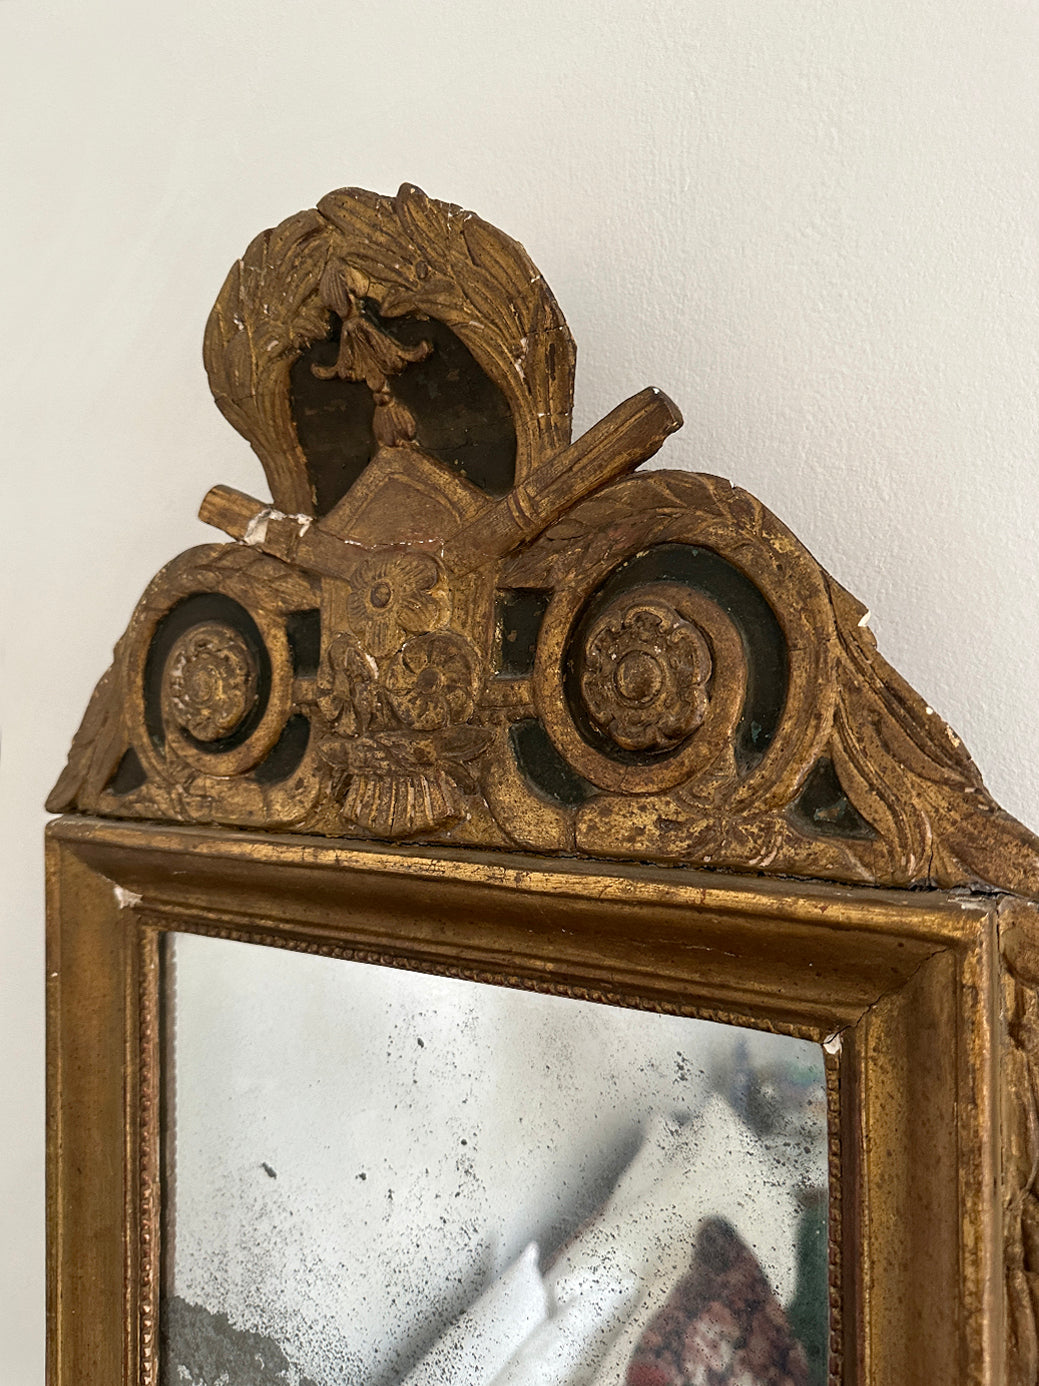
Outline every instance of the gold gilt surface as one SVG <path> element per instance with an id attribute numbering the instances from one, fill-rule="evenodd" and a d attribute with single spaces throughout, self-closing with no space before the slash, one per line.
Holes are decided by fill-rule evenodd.
<path id="1" fill-rule="evenodd" d="M 1029 1110 L 1021 1105 L 1000 1007 L 999 937 L 1035 930 L 1034 906 L 1002 898 L 739 879 L 713 873 L 448 849 L 442 851 L 68 816 L 51 827 L 49 849 L 49 962 L 51 1380 L 67 1386 L 87 1379 L 150 1385 L 156 1380 L 162 1186 L 159 1023 L 161 935 L 181 930 L 776 1030 L 825 1044 L 830 1094 L 831 1383 L 835 1386 L 933 1386 L 933 1382 L 1023 1386 L 1036 1380 L 1028 1262 L 1022 1246 Z M 1001 1119 L 1009 1148 L 1004 1162 L 998 1141 Z"/>
<path id="2" fill-rule="evenodd" d="M 257 451 L 272 491 L 272 505 L 215 486 L 200 512 L 237 542 L 194 549 L 172 561 L 148 587 L 93 699 L 48 806 L 115 816 L 654 860 L 898 886 L 984 884 L 1032 896 L 1039 892 L 1039 841 L 993 803 L 960 740 L 879 656 L 863 609 L 756 499 L 717 477 L 662 471 L 632 474 L 682 421 L 672 402 L 651 388 L 626 401 L 575 443 L 569 442 L 575 349 L 556 301 L 520 245 L 477 217 L 405 186 L 394 199 L 346 189 L 257 238 L 229 274 L 205 331 L 205 361 L 217 405 Z M 492 496 L 421 447 L 399 385 L 433 350 L 391 338 L 385 324 L 414 318 L 447 324 L 506 399 L 515 427 L 514 477 L 506 495 Z M 344 496 L 322 513 L 293 419 L 292 364 L 336 322 L 340 336 L 334 362 L 310 368 L 317 378 L 364 383 L 370 395 L 372 457 Z M 544 611 L 529 668 L 509 669 L 503 659 L 503 594 L 534 596 Z M 210 592 L 235 602 L 172 643 L 156 639 L 178 602 Z M 298 613 L 320 613 L 320 650 L 309 666 L 292 657 L 291 620 Z M 516 753 L 517 728 L 540 739 L 537 754 L 553 763 L 538 779 Z M 300 745 L 270 761 L 288 727 Z"/>
<path id="3" fill-rule="evenodd" d="M 571 442 L 575 347 L 556 301 L 521 245 L 472 214 L 405 185 L 394 198 L 346 188 L 256 238 L 227 277 L 205 331 L 204 360 L 216 403 L 261 459 L 271 501 L 215 485 L 199 513 L 231 539 L 176 556 L 147 587 L 91 700 L 48 808 L 70 815 L 52 829 L 49 872 L 51 1381 L 154 1381 L 159 1230 L 158 941 L 165 928 L 184 928 L 773 1027 L 828 1043 L 834 1164 L 832 1382 L 1039 1385 L 1039 931 L 1039 839 L 994 804 L 961 741 L 879 655 L 863 609 L 757 499 L 716 476 L 640 468 L 682 421 L 660 390 L 643 389 Z M 304 443 L 325 389 L 362 451 L 352 473 Z"/>

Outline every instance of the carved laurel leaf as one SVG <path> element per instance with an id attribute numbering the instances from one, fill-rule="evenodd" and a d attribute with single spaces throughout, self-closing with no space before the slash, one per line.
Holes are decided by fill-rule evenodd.
<path id="1" fill-rule="evenodd" d="M 488 729 L 469 725 L 459 725 L 446 728 L 435 735 L 435 740 L 441 757 L 448 761 L 467 762 L 482 754 L 492 740 L 492 734 Z"/>
<path id="2" fill-rule="evenodd" d="M 743 494 L 723 483 L 730 493 L 731 505 L 710 488 L 696 487 L 696 481 L 713 479 L 663 472 L 643 472 L 613 484 L 586 499 L 542 533 L 532 545 L 520 552 L 507 569 L 508 580 L 516 586 L 566 587 L 576 579 L 581 570 L 615 552 L 628 548 L 630 537 L 637 534 L 640 547 L 668 540 L 675 526 L 687 522 L 692 511 L 729 519 Z M 704 506 L 700 508 L 701 492 Z"/>
<path id="3" fill-rule="evenodd" d="M 313 514 L 314 501 L 305 458 L 296 435 L 290 400 L 290 368 L 299 351 L 328 332 L 329 314 L 318 291 L 330 255 L 361 274 L 384 314 L 422 313 L 444 322 L 457 333 L 508 397 L 517 423 L 517 479 L 522 481 L 533 464 L 569 443 L 575 348 L 555 299 L 520 244 L 462 208 L 430 199 L 419 189 L 405 184 L 394 199 L 351 187 L 328 195 L 315 210 L 300 213 L 256 238 L 228 275 L 207 325 L 203 354 L 215 400 L 229 422 L 250 442 L 262 462 L 276 507 L 288 513 Z"/>
<path id="4" fill-rule="evenodd" d="M 742 813 L 732 811 L 721 793 L 713 803 L 709 795 L 698 801 L 694 792 L 683 790 L 650 799 L 644 815 L 633 821 L 630 800 L 622 796 L 603 795 L 577 810 L 576 838 L 579 849 L 594 854 L 619 854 L 640 858 L 655 857 L 733 871 L 754 870 L 776 875 L 797 875 L 849 882 L 873 882 L 872 863 L 858 850 L 861 844 L 832 837 L 812 839 L 801 835 L 781 813 Z"/>
<path id="5" fill-rule="evenodd" d="M 198 580 L 200 590 L 220 590 L 231 576 L 262 586 L 265 607 L 282 614 L 311 608 L 318 599 L 316 588 L 311 578 L 303 571 L 249 546 L 239 543 L 200 548 L 197 552 L 208 556 L 198 558 L 193 570 Z"/>
<path id="6" fill-rule="evenodd" d="M 929 883 L 945 887 L 984 882 L 1034 897 L 1039 879 L 1039 839 L 998 807 L 985 790 L 980 773 L 958 737 L 924 702 L 878 653 L 872 633 L 861 622 L 866 610 L 831 578 L 826 580 L 836 616 L 841 659 L 838 669 L 838 702 L 834 720 L 833 759 L 839 777 L 854 806 L 874 826 L 887 851 L 890 884 Z"/>
<path id="7" fill-rule="evenodd" d="M 514 586 L 561 588 L 569 584 L 581 570 L 594 565 L 601 556 L 618 547 L 625 518 L 611 499 L 592 496 L 544 532 L 533 544 L 518 554 L 508 565 L 506 571 L 507 580 Z"/>
<path id="8" fill-rule="evenodd" d="M 520 244 L 471 213 L 453 205 L 434 201 L 418 188 L 405 184 L 394 199 L 347 188 L 330 194 L 319 203 L 319 211 L 336 228 L 335 253 L 367 274 L 382 312 L 422 311 L 453 328 L 526 418 L 518 419 L 520 437 L 519 480 L 532 459 L 531 446 L 536 439 L 540 453 L 555 451 L 569 442 L 575 356 L 573 342 L 553 296 Z"/>
<path id="9" fill-rule="evenodd" d="M 98 797 L 115 771 L 128 744 L 119 676 L 125 645 L 125 636 L 115 648 L 112 665 L 106 670 L 96 686 L 70 748 L 66 765 L 46 801 L 47 812 L 58 813 L 78 809 L 88 811 L 95 809 Z"/>
<path id="10" fill-rule="evenodd" d="M 214 399 L 229 422 L 250 441 L 264 467 L 276 506 L 289 513 L 312 513 L 313 507 L 305 463 L 292 423 L 289 395 L 289 371 L 293 358 L 306 343 L 326 335 L 329 315 L 317 294 L 328 251 L 328 227 L 316 211 L 306 211 L 257 236 L 228 275 L 206 326 L 203 355 Z"/>

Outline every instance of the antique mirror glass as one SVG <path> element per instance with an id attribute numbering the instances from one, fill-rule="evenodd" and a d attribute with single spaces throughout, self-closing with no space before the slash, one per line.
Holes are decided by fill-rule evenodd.
<path id="1" fill-rule="evenodd" d="M 722 1024 L 179 933 L 167 939 L 167 1206 L 165 1216 L 164 1366 L 168 1383 L 242 1386 L 297 1379 L 320 1386 L 576 1385 L 580 1383 L 825 1382 L 828 1319 L 826 1095 L 822 1049 L 808 1041 Z"/>

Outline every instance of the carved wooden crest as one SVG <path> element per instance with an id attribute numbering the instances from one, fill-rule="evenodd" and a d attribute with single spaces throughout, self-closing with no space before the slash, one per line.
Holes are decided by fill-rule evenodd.
<path id="1" fill-rule="evenodd" d="M 992 802 L 960 741 L 878 655 L 862 606 L 821 569 L 788 529 L 751 496 L 715 476 L 638 470 L 682 420 L 660 391 L 645 389 L 571 443 L 574 344 L 554 298 L 521 246 L 477 217 L 406 186 L 392 199 L 348 188 L 258 237 L 228 275 L 205 332 L 205 362 L 218 406 L 262 460 L 272 504 L 218 486 L 204 499 L 201 516 L 233 538 L 176 557 L 147 588 L 92 699 L 49 809 L 330 835 L 523 848 L 902 886 L 984 884 L 1034 897 L 1039 879 L 1039 841 Z"/>

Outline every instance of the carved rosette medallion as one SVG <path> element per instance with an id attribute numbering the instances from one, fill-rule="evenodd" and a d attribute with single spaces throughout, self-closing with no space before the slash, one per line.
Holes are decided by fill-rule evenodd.
<path id="1" fill-rule="evenodd" d="M 545 616 L 534 679 L 535 703 L 548 734 L 563 757 L 592 785 L 621 794 L 661 792 L 693 778 L 722 773 L 732 762 L 732 737 L 743 707 L 747 682 L 747 662 L 740 634 L 721 605 L 685 583 L 674 581 L 637 582 L 612 592 L 611 580 L 619 565 L 606 556 L 600 569 L 592 568 L 592 585 L 561 584 Z M 564 697 L 558 695 L 561 668 Z"/>
<path id="2" fill-rule="evenodd" d="M 591 720 L 614 742 L 625 750 L 659 752 L 674 749 L 702 724 L 709 704 L 709 686 L 713 665 L 710 649 L 701 629 L 666 600 L 638 595 L 619 599 L 596 621 L 585 643 L 580 676 L 581 697 Z"/>
<path id="3" fill-rule="evenodd" d="M 232 628 L 221 623 L 209 622 L 197 625 L 185 632 L 173 646 L 165 667 L 162 693 L 165 719 L 199 742 L 215 742 L 235 731 L 256 704 L 258 672 L 254 658 L 242 636 Z"/>

